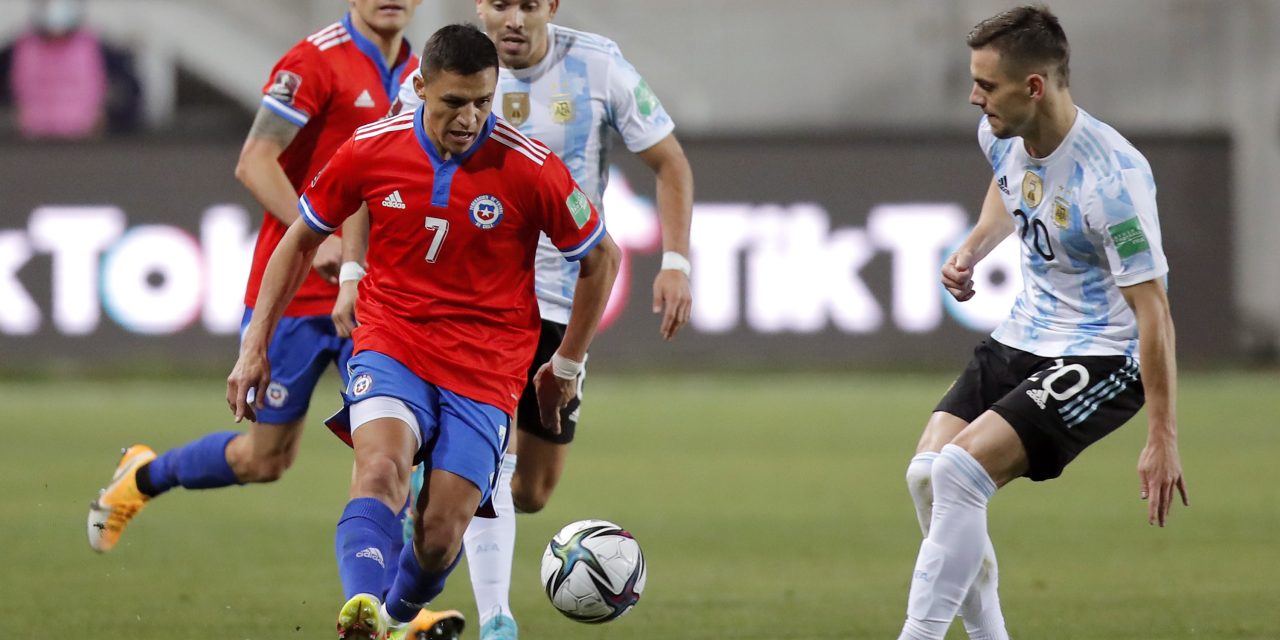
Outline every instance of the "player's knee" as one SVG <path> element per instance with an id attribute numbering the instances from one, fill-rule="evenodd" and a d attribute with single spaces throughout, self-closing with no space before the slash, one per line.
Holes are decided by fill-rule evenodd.
<path id="1" fill-rule="evenodd" d="M 358 497 L 371 497 L 376 498 L 388 504 L 402 504 L 407 494 L 407 470 L 401 470 L 399 465 L 389 456 L 369 456 L 359 460 L 356 468 L 354 494 Z"/>
<path id="2" fill-rule="evenodd" d="M 913 497 L 920 497 L 932 495 L 932 475 L 933 459 L 936 455 L 927 456 L 918 455 L 913 457 L 907 468 L 905 477 L 908 489 Z"/>
<path id="3" fill-rule="evenodd" d="M 522 513 L 537 513 L 547 506 L 556 483 L 537 478 L 532 482 L 518 476 L 512 478 L 512 499 L 515 509 Z"/>
<path id="4" fill-rule="evenodd" d="M 465 525 L 459 526 L 454 523 L 436 521 L 438 522 L 425 522 L 415 530 L 414 543 L 420 567 L 425 571 L 434 573 L 447 569 L 459 552 Z"/>
<path id="5" fill-rule="evenodd" d="M 245 482 L 266 483 L 274 482 L 280 479 L 291 466 L 293 461 L 293 456 L 283 452 L 270 455 L 258 457 L 250 461 L 249 468 L 250 478 L 242 478 Z"/>

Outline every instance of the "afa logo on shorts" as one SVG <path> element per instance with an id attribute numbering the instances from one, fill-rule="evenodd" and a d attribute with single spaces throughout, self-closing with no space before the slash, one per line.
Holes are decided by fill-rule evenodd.
<path id="1" fill-rule="evenodd" d="M 470 205 L 469 210 L 471 219 L 475 225 L 481 229 L 490 229 L 498 225 L 502 218 L 504 210 L 502 203 L 495 197 L 487 194 L 475 198 Z"/>
<path id="2" fill-rule="evenodd" d="M 278 408 L 283 407 L 287 400 L 288 396 L 288 389 L 283 385 L 277 382 L 272 381 L 267 388 L 266 399 L 266 403 L 274 408 Z"/>
<path id="3" fill-rule="evenodd" d="M 356 396 L 360 396 L 368 392 L 372 385 L 372 377 L 368 374 L 361 374 L 352 381 L 352 394 Z"/>

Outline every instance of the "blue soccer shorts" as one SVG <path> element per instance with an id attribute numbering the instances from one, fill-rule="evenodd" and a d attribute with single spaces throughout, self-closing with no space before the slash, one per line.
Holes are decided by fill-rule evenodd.
<path id="1" fill-rule="evenodd" d="M 328 421 L 329 427 L 350 444 L 350 433 L 362 425 L 351 422 L 352 405 L 369 400 L 380 407 L 371 411 L 361 409 L 355 412 L 366 421 L 379 417 L 398 417 L 414 428 L 416 424 L 419 446 L 413 461 L 427 465 L 427 470 L 442 469 L 467 479 L 481 491 L 481 505 L 486 504 L 492 494 L 503 456 L 507 447 L 512 417 L 498 408 L 463 396 L 425 381 L 392 357 L 374 351 L 364 351 L 349 359 L 349 383 L 344 394 L 345 408 Z M 375 402 L 384 398 L 401 401 L 411 415 L 402 417 L 390 408 L 398 403 Z"/>
<path id="2" fill-rule="evenodd" d="M 351 339 L 338 337 L 330 316 L 303 316 L 299 317 L 282 317 L 269 344 L 268 353 L 272 379 L 262 398 L 262 408 L 256 410 L 257 422 L 268 424 L 285 424 L 303 417 L 307 413 L 311 397 L 318 381 L 328 364 L 336 364 L 344 386 L 348 381 L 347 362 L 353 352 Z M 241 324 L 241 336 L 252 318 L 252 308 L 246 308 Z"/>

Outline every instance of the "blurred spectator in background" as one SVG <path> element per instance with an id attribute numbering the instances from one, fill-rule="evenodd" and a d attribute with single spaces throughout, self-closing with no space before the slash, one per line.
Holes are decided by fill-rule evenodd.
<path id="1" fill-rule="evenodd" d="M 126 132 L 136 129 L 141 119 L 141 92 L 130 54 L 107 45 L 89 28 L 83 24 L 86 0 L 32 0 L 32 26 L 0 51 L 0 104 L 13 110 L 12 120 L 21 136 L 30 139 L 85 139 L 104 133 Z"/>

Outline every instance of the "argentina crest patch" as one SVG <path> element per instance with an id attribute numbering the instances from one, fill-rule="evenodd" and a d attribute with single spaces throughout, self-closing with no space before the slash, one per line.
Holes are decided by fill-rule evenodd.
<path id="1" fill-rule="evenodd" d="M 485 194 L 477 197 L 471 203 L 469 209 L 470 218 L 479 229 L 491 229 L 499 224 L 503 216 L 504 208 L 501 202 L 494 196 Z"/>

